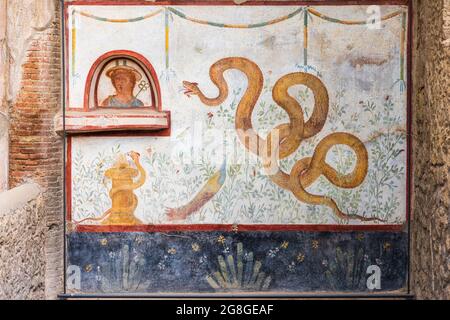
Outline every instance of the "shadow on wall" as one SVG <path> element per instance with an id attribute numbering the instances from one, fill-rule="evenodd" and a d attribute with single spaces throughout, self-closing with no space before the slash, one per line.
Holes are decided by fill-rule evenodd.
<path id="1" fill-rule="evenodd" d="M 44 212 L 41 196 L 41 190 L 39 186 L 35 184 L 26 184 L 14 189 L 0 193 L 0 299 L 45 299 L 45 256 L 44 251 L 45 235 Z"/>

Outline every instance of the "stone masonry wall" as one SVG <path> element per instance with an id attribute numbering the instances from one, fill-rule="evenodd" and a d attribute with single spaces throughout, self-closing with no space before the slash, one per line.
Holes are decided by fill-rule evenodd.
<path id="1" fill-rule="evenodd" d="M 40 192 L 40 188 L 35 184 L 27 184 L 15 189 L 0 194 L 0 299 L 43 299 L 45 296 L 45 259 L 44 248 L 42 244 L 45 240 L 44 205 Z"/>
<path id="2" fill-rule="evenodd" d="M 449 228 L 450 210 L 450 157 L 449 153 L 450 139 L 450 0 L 415 0 L 415 20 L 414 62 L 413 78 L 414 82 L 413 109 L 414 119 L 413 123 L 414 155 L 414 190 L 412 231 L 413 235 L 412 248 L 412 289 L 419 299 L 450 299 L 450 232 Z"/>

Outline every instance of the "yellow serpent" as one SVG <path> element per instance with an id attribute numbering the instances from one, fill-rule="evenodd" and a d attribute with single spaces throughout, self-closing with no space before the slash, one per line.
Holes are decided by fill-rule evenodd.
<path id="1" fill-rule="evenodd" d="M 112 201 L 112 208 L 103 213 L 102 216 L 95 218 L 86 218 L 79 221 L 73 221 L 76 226 L 88 221 L 91 222 L 102 221 L 109 217 L 112 213 L 121 214 L 127 214 L 133 217 L 140 224 L 142 223 L 133 215 L 138 205 L 138 197 L 132 192 L 136 189 L 140 188 L 145 182 L 146 178 L 146 173 L 139 161 L 140 154 L 131 150 L 128 154 L 132 159 L 140 175 L 138 181 L 134 182 L 131 179 L 131 175 L 129 175 L 127 180 L 120 179 L 119 183 L 127 183 L 115 187 L 114 184 L 118 182 L 113 181 L 113 185 L 109 193 L 110 198 Z M 121 192 L 125 192 L 125 203 L 121 203 L 121 201 L 115 201 L 115 197 Z M 119 167 L 113 168 L 109 170 L 126 170 L 130 168 L 128 163 L 126 161 L 123 168 Z M 108 174 L 108 170 L 105 174 L 107 177 L 112 178 Z M 106 221 L 105 224 L 109 224 Z"/>
<path id="2" fill-rule="evenodd" d="M 275 160 L 275 164 L 272 156 L 277 151 L 279 159 L 284 159 L 296 151 L 303 140 L 313 137 L 323 129 L 328 115 L 329 99 L 327 90 L 320 79 L 310 74 L 299 72 L 287 74 L 279 79 L 274 86 L 272 93 L 274 101 L 287 112 L 290 122 L 276 126 L 268 135 L 266 139 L 261 138 L 253 128 L 252 121 L 252 113 L 261 94 L 264 82 L 263 74 L 257 64 L 243 57 L 230 57 L 219 60 L 210 67 L 210 78 L 219 91 L 217 98 L 207 98 L 198 87 L 197 83 L 183 81 L 183 85 L 186 89 L 185 94 L 198 96 L 201 102 L 207 106 L 217 106 L 224 102 L 228 95 L 228 86 L 223 76 L 224 72 L 231 69 L 236 69 L 244 73 L 248 80 L 248 86 L 237 108 L 235 120 L 235 127 L 240 141 L 249 151 L 262 158 L 265 169 L 273 182 L 282 188 L 291 191 L 297 199 L 307 204 L 324 205 L 332 208 L 336 216 L 344 220 L 356 219 L 362 221 L 384 221 L 378 218 L 345 213 L 341 211 L 334 200 L 330 197 L 312 194 L 305 190 L 321 175 L 323 175 L 333 184 L 342 188 L 354 188 L 362 184 L 367 174 L 368 168 L 368 153 L 363 143 L 355 135 L 340 132 L 332 133 L 319 142 L 311 158 L 304 158 L 296 162 L 290 174 L 283 172 Z M 353 172 L 345 175 L 339 173 L 325 161 L 327 153 L 332 147 L 341 144 L 346 145 L 352 149 L 356 155 L 357 160 Z M 288 89 L 296 85 L 303 85 L 309 88 L 314 94 L 315 104 L 313 112 L 309 120 L 305 122 L 302 106 L 296 100 L 288 94 Z M 277 133 L 280 143 L 274 147 L 271 142 Z M 275 170 L 268 171 L 275 166 Z"/>

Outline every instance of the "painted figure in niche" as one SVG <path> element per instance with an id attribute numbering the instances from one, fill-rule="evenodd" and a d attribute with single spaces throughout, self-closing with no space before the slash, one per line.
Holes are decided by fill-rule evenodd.
<path id="1" fill-rule="evenodd" d="M 144 106 L 144 103 L 133 94 L 137 82 L 138 82 L 142 79 L 142 75 L 133 67 L 127 65 L 127 61 L 123 60 L 121 64 L 118 59 L 115 66 L 106 71 L 106 76 L 110 78 L 113 85 L 116 91 L 116 95 L 111 95 L 102 102 L 101 107 L 118 107 L 122 108 L 139 107 Z"/>

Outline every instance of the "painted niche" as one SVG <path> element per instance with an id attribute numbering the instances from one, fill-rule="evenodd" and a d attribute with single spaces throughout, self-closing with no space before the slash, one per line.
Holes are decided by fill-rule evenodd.
<path id="1" fill-rule="evenodd" d="M 65 124 L 59 115 L 56 126 L 58 132 L 63 132 L 64 128 L 67 133 L 80 133 L 134 130 L 141 131 L 149 131 L 162 130 L 170 128 L 169 112 L 162 111 L 160 87 L 156 73 L 150 62 L 144 56 L 132 51 L 121 50 L 108 52 L 99 57 L 92 66 L 88 74 L 85 87 L 83 108 L 75 111 L 71 108 L 66 111 Z"/>
<path id="2" fill-rule="evenodd" d="M 148 60 L 135 52 L 110 52 L 98 59 L 91 68 L 86 85 L 84 108 L 87 111 L 99 108 L 114 108 L 118 109 L 143 108 L 152 109 L 156 111 L 161 111 L 161 98 L 159 92 L 159 83 L 153 68 Z"/>

